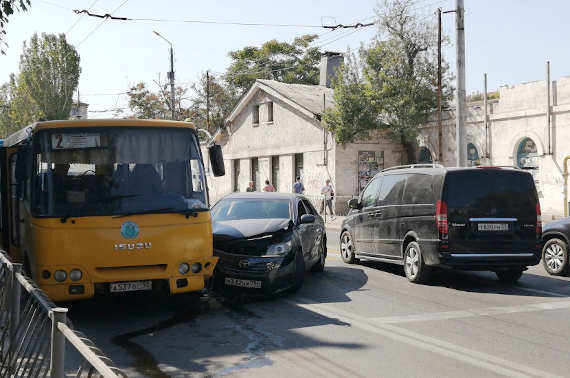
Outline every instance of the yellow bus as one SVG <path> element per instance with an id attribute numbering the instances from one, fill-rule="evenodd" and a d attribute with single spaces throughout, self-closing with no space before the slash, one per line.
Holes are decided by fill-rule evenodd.
<path id="1" fill-rule="evenodd" d="M 140 291 L 164 292 L 174 294 L 201 290 L 212 275 L 218 258 L 213 256 L 212 235 L 207 185 L 197 131 L 191 123 L 159 120 L 97 120 L 39 121 L 7 137 L 0 149 L 2 227 L 2 246 L 16 262 L 23 262 L 25 272 L 55 301 L 82 299 L 101 294 Z M 209 149 L 212 171 L 216 177 L 224 174 L 220 145 L 212 145 Z"/>

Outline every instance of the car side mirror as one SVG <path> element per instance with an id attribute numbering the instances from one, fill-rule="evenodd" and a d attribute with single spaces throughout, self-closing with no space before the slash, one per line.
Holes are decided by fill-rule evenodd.
<path id="1" fill-rule="evenodd" d="M 301 224 L 307 224 L 314 223 L 315 221 L 315 216 L 310 214 L 305 214 L 301 216 L 300 221 Z"/>
<path id="2" fill-rule="evenodd" d="M 348 207 L 351 209 L 360 209 L 361 207 L 360 203 L 358 198 L 353 198 L 348 201 Z"/>
<path id="3" fill-rule="evenodd" d="M 209 156 L 212 170 L 215 177 L 225 176 L 225 169 L 223 157 L 222 150 L 220 145 L 214 145 L 208 147 Z"/>

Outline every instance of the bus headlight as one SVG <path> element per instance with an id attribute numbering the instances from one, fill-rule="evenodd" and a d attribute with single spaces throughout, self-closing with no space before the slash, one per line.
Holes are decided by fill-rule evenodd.
<path id="1" fill-rule="evenodd" d="M 67 277 L 67 273 L 63 270 L 56 270 L 54 274 L 54 279 L 59 282 L 61 282 L 65 281 Z"/>
<path id="2" fill-rule="evenodd" d="M 71 269 L 69 276 L 72 281 L 78 281 L 82 278 L 82 274 L 81 270 L 77 269 L 73 269 L 72 271 Z"/>
<path id="3" fill-rule="evenodd" d="M 267 256 L 283 256 L 292 250 L 292 240 L 288 240 L 287 242 L 276 244 L 270 245 L 267 250 L 266 255 Z"/>
<path id="4" fill-rule="evenodd" d="M 200 263 L 198 262 L 192 264 L 192 271 L 193 273 L 197 273 L 201 271 L 202 267 Z"/>
<path id="5" fill-rule="evenodd" d="M 189 272 L 190 268 L 188 264 L 186 263 L 181 263 L 179 266 L 178 270 L 180 274 L 185 274 Z"/>

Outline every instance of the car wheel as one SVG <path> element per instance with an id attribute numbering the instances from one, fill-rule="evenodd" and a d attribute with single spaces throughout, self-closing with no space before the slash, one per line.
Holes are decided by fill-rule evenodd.
<path id="1" fill-rule="evenodd" d="M 304 281 L 305 271 L 305 265 L 302 251 L 303 250 L 299 249 L 295 257 L 295 274 L 294 283 L 291 289 L 292 292 L 295 292 L 299 290 L 302 286 Z"/>
<path id="2" fill-rule="evenodd" d="M 431 273 L 431 268 L 425 265 L 419 244 L 415 241 L 411 241 L 406 247 L 404 255 L 404 268 L 405 274 L 409 281 L 415 283 L 420 283 L 425 282 L 428 280 Z"/>
<path id="3" fill-rule="evenodd" d="M 349 231 L 344 231 L 341 236 L 340 243 L 340 250 L 342 259 L 345 263 L 352 264 L 356 262 L 355 253 L 354 243 L 351 235 Z"/>
<path id="4" fill-rule="evenodd" d="M 312 266 L 311 271 L 313 273 L 319 273 L 324 271 L 325 264 L 327 253 L 326 243 L 326 239 L 324 238 L 323 237 L 319 250 L 319 260 Z"/>
<path id="5" fill-rule="evenodd" d="M 566 242 L 558 238 L 554 238 L 547 241 L 543 247 L 542 256 L 544 268 L 550 275 L 563 275 L 569 272 L 569 259 L 568 246 Z"/>
<path id="6" fill-rule="evenodd" d="M 522 269 L 518 268 L 512 268 L 514 269 L 510 269 L 498 271 L 495 272 L 499 280 L 504 283 L 514 283 L 518 281 L 522 275 L 523 271 Z"/>

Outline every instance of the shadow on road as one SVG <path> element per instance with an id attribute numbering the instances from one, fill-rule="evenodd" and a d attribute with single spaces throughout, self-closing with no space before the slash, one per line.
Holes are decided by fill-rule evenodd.
<path id="1" fill-rule="evenodd" d="M 129 376 L 162 377 L 185 376 L 189 374 L 224 375 L 240 370 L 270 365 L 275 363 L 267 352 L 278 351 L 280 356 L 291 354 L 295 360 L 304 354 L 295 351 L 311 348 L 355 349 L 365 347 L 358 343 L 344 343 L 326 342 L 319 338 L 314 338 L 301 331 L 306 328 L 332 325 L 349 326 L 337 319 L 327 317 L 287 303 L 295 300 L 293 296 L 283 294 L 274 299 L 259 295 L 239 294 L 230 297 L 213 296 L 207 302 L 191 301 L 185 304 L 174 303 L 166 298 L 144 295 L 113 296 L 69 304 L 70 316 L 76 328 L 82 331 L 111 356 L 118 366 L 129 369 Z M 346 293 L 362 289 L 368 278 L 362 269 L 357 267 L 327 267 L 324 273 L 306 276 L 305 284 L 298 294 L 317 302 L 346 302 L 351 300 Z M 345 371 L 350 376 L 356 372 Z M 285 302 L 279 298 L 291 299 Z"/>
<path id="2" fill-rule="evenodd" d="M 570 294 L 559 291 L 566 288 L 570 285 L 569 280 L 561 277 L 545 276 L 528 272 L 524 272 L 522 278 L 516 284 L 508 284 L 500 282 L 493 272 L 477 272 L 446 269 L 435 269 L 431 281 L 426 284 L 428 286 L 439 286 L 461 291 L 494 294 L 523 296 L 544 297 L 558 297 L 565 296 L 570 297 Z M 407 280 L 401 265 L 370 261 L 361 261 L 360 265 L 402 277 L 402 280 Z"/>

